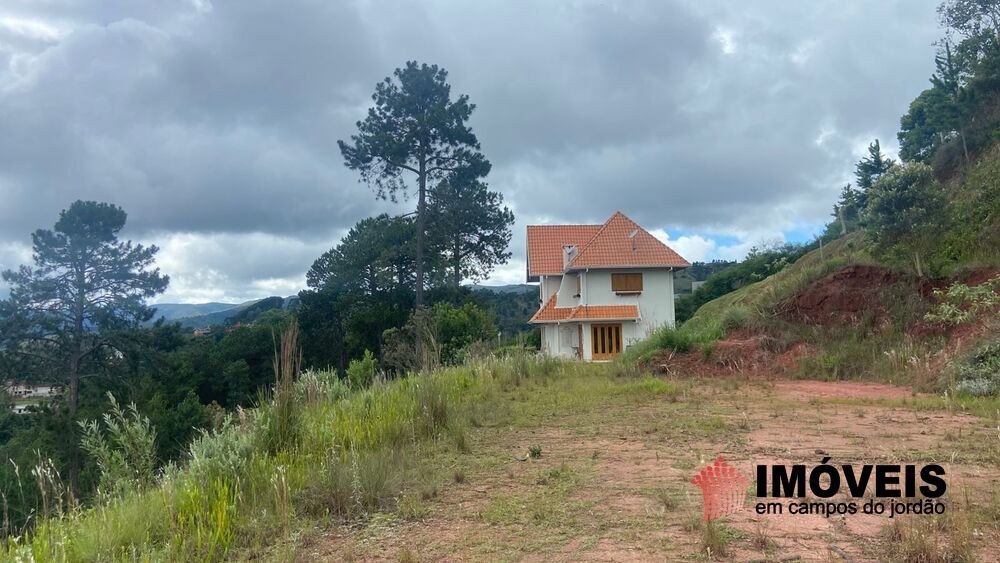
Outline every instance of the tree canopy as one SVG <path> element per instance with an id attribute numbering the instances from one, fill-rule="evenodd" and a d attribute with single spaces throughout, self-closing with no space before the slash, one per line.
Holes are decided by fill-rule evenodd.
<path id="1" fill-rule="evenodd" d="M 464 169 L 476 176 L 486 176 L 491 166 L 480 152 L 480 143 L 467 123 L 475 107 L 464 94 L 453 101 L 445 70 L 436 66 L 409 61 L 377 85 L 372 98 L 374 105 L 364 120 L 357 122 L 358 132 L 350 137 L 351 142 L 337 141 L 347 167 L 360 172 L 362 179 L 374 188 L 378 197 L 396 200 L 397 194 L 408 190 L 403 174 L 411 173 L 416 176 L 417 205 L 415 227 L 415 255 L 414 281 L 417 307 L 422 305 L 425 286 L 425 258 L 428 182 L 439 181 L 451 173 Z"/>
<path id="2" fill-rule="evenodd" d="M 450 284 L 457 288 L 463 279 L 481 280 L 486 278 L 496 266 L 504 263 L 512 256 L 508 248 L 512 236 L 511 227 L 514 221 L 514 215 L 503 203 L 503 197 L 500 193 L 489 190 L 485 183 L 465 169 L 451 174 L 431 190 L 431 218 L 430 237 L 450 269 Z"/>
<path id="3" fill-rule="evenodd" d="M 11 285 L 9 300 L 4 308 L 4 353 L 27 361 L 22 366 L 47 367 L 37 375 L 68 386 L 67 402 L 71 436 L 75 434 L 81 374 L 88 365 L 98 364 L 115 351 L 109 350 L 117 333 L 137 326 L 152 317 L 153 311 L 144 301 L 164 291 L 170 279 L 152 267 L 157 249 L 117 239 L 128 218 L 125 211 L 112 204 L 77 200 L 61 213 L 53 229 L 39 229 L 32 234 L 34 265 L 3 272 L 3 279 Z M 71 482 L 75 485 L 79 461 L 75 456 L 70 471 Z"/>

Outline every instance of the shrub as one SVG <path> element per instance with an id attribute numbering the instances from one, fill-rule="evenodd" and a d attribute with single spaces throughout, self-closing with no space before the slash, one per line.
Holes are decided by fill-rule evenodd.
<path id="1" fill-rule="evenodd" d="M 155 451 L 156 434 L 148 418 L 140 415 L 134 402 L 123 410 L 112 393 L 107 393 L 111 406 L 111 410 L 103 415 L 103 427 L 94 420 L 79 423 L 82 428 L 81 446 L 86 453 L 95 459 L 100 469 L 100 480 L 99 489 L 101 493 L 116 496 L 128 490 L 145 487 L 153 483 L 156 468 Z"/>
<path id="2" fill-rule="evenodd" d="M 956 386 L 956 391 L 973 396 L 988 396 L 1000 393 L 1000 341 L 996 341 L 978 348 L 966 364 L 959 366 L 959 380 Z"/>
<path id="3" fill-rule="evenodd" d="M 973 287 L 960 283 L 953 283 L 947 290 L 935 289 L 933 294 L 940 302 L 933 311 L 927 313 L 924 318 L 929 322 L 953 325 L 964 323 L 976 318 L 982 312 L 994 310 L 1000 306 L 1000 294 L 998 290 L 1000 286 L 1000 275 Z"/>
<path id="4" fill-rule="evenodd" d="M 202 430 L 200 436 L 191 442 L 188 448 L 189 461 L 184 471 L 186 477 L 195 481 L 207 483 L 239 474 L 253 454 L 257 440 L 256 429 L 253 418 L 246 415 L 244 411 L 238 411 L 243 421 L 237 425 L 232 417 L 227 417 L 219 429 L 212 431 Z M 178 477 L 181 469 L 171 465 L 167 469 L 167 477 Z"/>
<path id="5" fill-rule="evenodd" d="M 296 386 L 299 396 L 304 403 L 314 405 L 324 401 L 335 401 L 348 395 L 351 390 L 334 370 L 310 370 L 303 373 L 296 382 Z"/>
<path id="6" fill-rule="evenodd" d="M 357 359 L 351 360 L 347 369 L 347 378 L 351 387 L 355 389 L 359 389 L 369 386 L 374 379 L 378 367 L 378 363 L 374 355 L 370 350 L 366 349 L 362 359 Z"/>

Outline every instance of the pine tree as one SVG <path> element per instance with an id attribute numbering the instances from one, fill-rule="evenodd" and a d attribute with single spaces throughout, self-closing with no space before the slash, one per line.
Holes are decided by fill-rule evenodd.
<path id="1" fill-rule="evenodd" d="M 2 277 L 10 286 L 10 296 L 4 304 L 0 330 L 5 352 L 12 360 L 40 372 L 37 377 L 67 386 L 66 400 L 69 422 L 68 435 L 71 446 L 69 474 L 71 486 L 76 487 L 80 461 L 76 437 L 81 378 L 115 353 L 114 335 L 137 327 L 152 317 L 154 312 L 144 301 L 166 290 L 169 279 L 152 266 L 158 248 L 120 241 L 118 235 L 128 219 L 125 211 L 115 205 L 88 201 L 77 201 L 63 211 L 52 230 L 41 229 L 32 234 L 34 265 L 3 272 Z"/>
<path id="2" fill-rule="evenodd" d="M 457 170 L 464 169 L 483 177 L 489 172 L 490 164 L 480 152 L 480 145 L 474 133 L 466 124 L 475 108 L 464 94 L 452 101 L 446 71 L 435 65 L 420 64 L 410 61 L 388 78 L 378 84 L 372 98 L 375 104 L 364 120 L 357 123 L 358 133 L 351 136 L 351 142 L 337 141 L 348 168 L 361 172 L 361 178 L 374 188 L 378 197 L 395 201 L 397 194 L 408 190 L 402 176 L 408 171 L 416 176 L 417 203 L 415 229 L 415 285 L 416 307 L 422 306 L 426 279 L 426 242 L 429 186 Z"/>

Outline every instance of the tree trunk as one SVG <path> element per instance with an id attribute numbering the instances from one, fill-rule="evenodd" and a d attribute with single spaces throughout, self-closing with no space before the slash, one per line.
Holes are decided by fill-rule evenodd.
<path id="1" fill-rule="evenodd" d="M 418 184 L 418 201 L 416 223 L 416 240 L 415 263 L 416 284 L 415 291 L 415 304 L 418 309 L 423 305 L 424 267 L 424 256 L 426 201 L 426 162 L 422 155 L 419 162 Z"/>
<path id="2" fill-rule="evenodd" d="M 74 323 L 74 348 L 70 360 L 68 379 L 68 393 L 67 397 L 68 419 L 67 435 L 69 442 L 69 453 L 68 480 L 71 493 L 75 497 L 79 497 L 79 475 L 81 468 L 81 462 L 77 436 L 77 414 L 79 402 L 79 384 L 82 361 L 85 354 L 84 345 L 84 331 L 83 292 L 85 284 L 82 272 L 77 273 L 77 300 Z"/>
<path id="3" fill-rule="evenodd" d="M 423 365 L 424 327 L 423 316 L 419 312 L 423 305 L 424 275 L 424 256 L 426 201 L 426 160 L 422 153 L 420 157 L 418 179 L 418 200 L 416 226 L 415 274 L 416 279 L 415 296 L 415 308 L 419 314 L 414 315 L 415 325 L 415 342 L 416 356 Z"/>
<path id="4" fill-rule="evenodd" d="M 461 266 L 460 241 L 457 236 L 454 241 L 453 256 L 452 258 L 453 262 L 453 284 L 456 289 L 460 287 L 461 279 Z"/>
<path id="5" fill-rule="evenodd" d="M 68 409 L 68 423 L 67 434 L 69 442 L 69 453 L 68 480 L 71 492 L 74 496 L 78 496 L 79 487 L 80 459 L 76 436 L 77 426 L 76 419 L 79 400 L 79 374 L 82 361 L 82 350 L 74 351 L 70 362 L 67 405 Z"/>

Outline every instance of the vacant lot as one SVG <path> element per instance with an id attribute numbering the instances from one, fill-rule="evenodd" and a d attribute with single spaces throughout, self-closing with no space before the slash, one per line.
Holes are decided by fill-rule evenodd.
<path id="1" fill-rule="evenodd" d="M 497 410 L 486 414 L 470 434 L 468 454 L 444 447 L 423 453 L 419 483 L 401 499 L 399 513 L 373 515 L 363 524 L 348 528 L 334 523 L 304 536 L 297 554 L 303 561 L 318 558 L 357 560 L 660 560 L 724 558 L 739 560 L 967 560 L 970 556 L 986 562 L 1000 558 L 1000 496 L 995 492 L 1000 478 L 1000 424 L 996 418 L 965 414 L 960 407 L 935 397 L 915 397 L 905 388 L 857 383 L 731 379 L 715 380 L 641 380 L 604 374 L 531 380 L 512 390 Z M 726 519 L 706 533 L 699 490 L 688 482 L 698 468 L 721 455 L 752 479 L 754 464 L 775 462 L 817 465 L 827 455 L 835 463 L 936 462 L 946 466 L 949 489 L 947 517 L 898 521 L 886 517 L 758 516 L 748 509 Z"/>

